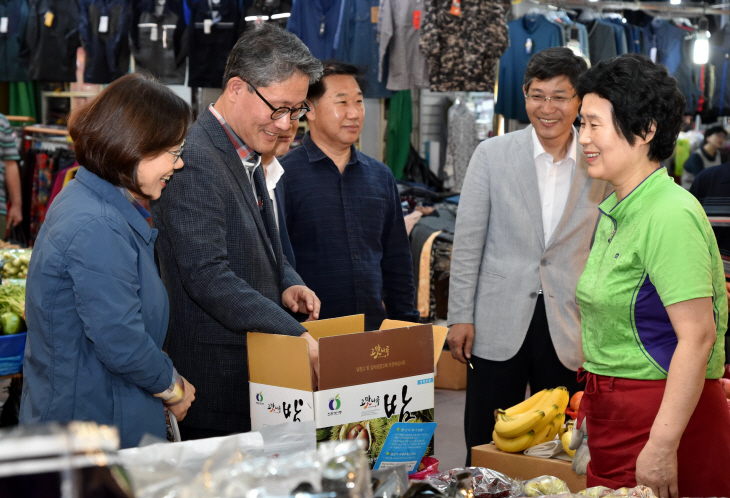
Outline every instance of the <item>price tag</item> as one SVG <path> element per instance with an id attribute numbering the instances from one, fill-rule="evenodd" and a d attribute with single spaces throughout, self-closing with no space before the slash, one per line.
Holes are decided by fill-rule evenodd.
<path id="1" fill-rule="evenodd" d="M 47 27 L 51 27 L 53 23 L 54 18 L 54 14 L 50 11 L 45 12 L 44 21 L 44 25 Z"/>
<path id="2" fill-rule="evenodd" d="M 452 0 L 452 4 L 449 13 L 454 16 L 461 16 L 461 0 Z"/>
<path id="3" fill-rule="evenodd" d="M 371 23 L 376 24 L 378 23 L 379 13 L 379 8 L 378 6 L 375 6 L 371 7 Z"/>
<path id="4" fill-rule="evenodd" d="M 414 29 L 418 30 L 420 28 L 421 16 L 421 10 L 417 10 L 413 11 L 413 25 Z"/>
<path id="5" fill-rule="evenodd" d="M 211 32 L 212 23 L 212 19 L 204 19 L 204 33 L 206 34 L 210 34 Z"/>
<path id="6" fill-rule="evenodd" d="M 106 33 L 108 32 L 109 22 L 109 17 L 107 16 L 101 16 L 100 19 L 98 28 L 98 32 L 101 33 Z"/>
<path id="7" fill-rule="evenodd" d="M 155 25 L 151 26 L 150 33 L 150 41 L 154 42 L 158 41 L 158 27 L 155 23 Z"/>
<path id="8" fill-rule="evenodd" d="M 0 33 L 7 33 L 8 31 L 8 17 L 0 17 Z"/>

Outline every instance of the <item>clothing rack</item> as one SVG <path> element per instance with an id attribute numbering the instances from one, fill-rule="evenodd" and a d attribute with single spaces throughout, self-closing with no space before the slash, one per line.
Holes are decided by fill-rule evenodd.
<path id="1" fill-rule="evenodd" d="M 559 9 L 574 8 L 581 9 L 590 8 L 598 11 L 607 10 L 642 10 L 663 17 L 699 17 L 709 15 L 730 15 L 729 4 L 709 4 L 701 2 L 696 2 L 684 3 L 680 5 L 672 5 L 666 2 L 646 1 L 629 2 L 619 1 L 562 0 L 534 0 L 538 3 L 555 7 Z"/>

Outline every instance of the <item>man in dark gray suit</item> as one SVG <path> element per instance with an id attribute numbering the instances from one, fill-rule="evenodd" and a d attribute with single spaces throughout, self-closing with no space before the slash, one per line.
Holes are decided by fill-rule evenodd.
<path id="1" fill-rule="evenodd" d="M 583 362 L 579 311 L 575 301 L 575 289 L 590 251 L 590 241 L 599 213 L 597 206 L 608 194 L 606 182 L 592 180 L 573 125 L 581 104 L 574 87 L 587 63 L 567 48 L 551 48 L 535 54 L 528 64 L 523 89 L 531 127 L 487 140 L 477 148 L 468 167 L 457 215 L 450 280 L 448 345 L 454 358 L 472 364 L 467 370 L 465 429 L 469 465 L 471 447 L 491 442 L 494 423 L 492 414 L 497 407 L 505 409 L 523 401 L 528 382 L 532 392 L 565 385 L 572 394 L 581 388 L 575 374 Z"/>
<path id="2" fill-rule="evenodd" d="M 223 95 L 202 113 L 188 135 L 183 156 L 185 165 L 169 183 L 162 198 L 152 206 L 153 222 L 159 233 L 156 245 L 162 277 L 170 297 L 170 324 L 165 348 L 180 372 L 197 388 L 195 408 L 180 425 L 183 440 L 218 436 L 250 430 L 246 333 L 251 330 L 307 338 L 316 382 L 317 344 L 291 313 L 303 313 L 310 319 L 318 319 L 320 303 L 314 292 L 307 288 L 283 255 L 272 204 L 267 189 L 259 154 L 273 152 L 279 133 L 289 129 L 290 120 L 300 118 L 308 109 L 304 102 L 309 84 L 321 78 L 322 65 L 296 36 L 270 24 L 266 24 L 259 29 L 246 32 L 237 42 L 229 56 L 223 82 Z"/>

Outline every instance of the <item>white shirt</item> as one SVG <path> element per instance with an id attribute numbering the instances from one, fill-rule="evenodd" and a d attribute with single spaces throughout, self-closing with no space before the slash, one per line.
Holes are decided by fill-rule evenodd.
<path id="1" fill-rule="evenodd" d="M 533 128 L 532 133 L 535 165 L 537 175 L 539 192 L 542 210 L 543 227 L 545 244 L 547 245 L 563 214 L 569 195 L 576 166 L 577 148 L 577 132 L 573 126 L 571 130 L 573 139 L 566 155 L 562 160 L 555 162 L 553 156 L 546 152 Z"/>
<path id="2" fill-rule="evenodd" d="M 275 157 L 274 157 L 270 163 L 266 166 L 266 182 L 268 193 L 273 205 L 275 218 L 278 230 L 279 225 L 278 214 L 278 207 L 276 202 L 274 190 L 278 182 L 284 173 L 284 169 Z"/>

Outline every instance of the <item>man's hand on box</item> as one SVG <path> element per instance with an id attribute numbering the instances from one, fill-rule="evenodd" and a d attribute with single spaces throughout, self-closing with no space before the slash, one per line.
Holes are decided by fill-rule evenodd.
<path id="1" fill-rule="evenodd" d="M 308 343 L 309 354 L 310 358 L 310 366 L 312 381 L 313 389 L 316 390 L 318 389 L 318 378 L 319 374 L 318 369 L 318 355 L 319 357 L 318 343 L 308 332 L 304 332 L 300 337 L 302 337 L 306 339 Z"/>
<path id="2" fill-rule="evenodd" d="M 447 341 L 453 358 L 463 363 L 467 363 L 467 360 L 471 358 L 472 347 L 475 331 L 473 324 L 463 323 L 458 324 L 453 324 L 450 328 L 447 337 Z"/>
<path id="3" fill-rule="evenodd" d="M 299 285 L 288 287 L 282 294 L 282 303 L 293 312 L 307 314 L 309 315 L 306 321 L 317 320 L 319 316 L 321 305 L 320 301 L 312 290 L 305 286 Z"/>

